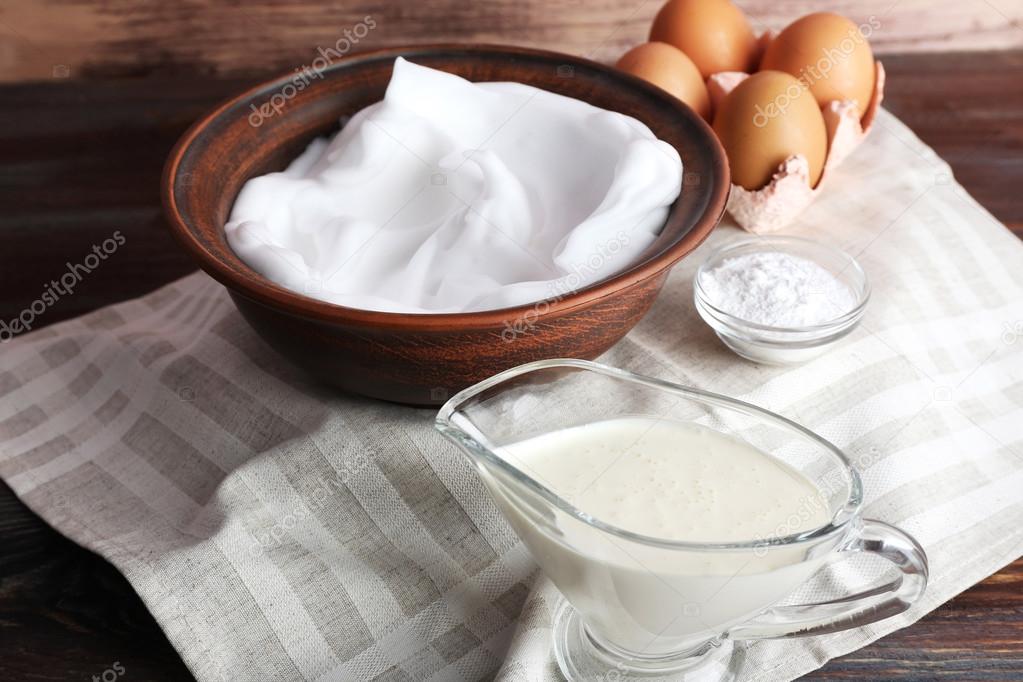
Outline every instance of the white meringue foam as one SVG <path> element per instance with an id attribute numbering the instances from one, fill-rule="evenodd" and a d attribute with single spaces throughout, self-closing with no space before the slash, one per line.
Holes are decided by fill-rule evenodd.
<path id="1" fill-rule="evenodd" d="M 653 242 L 682 186 L 682 164 L 677 152 L 636 119 L 519 83 L 475 83 L 398 58 L 384 100 L 358 112 L 332 140 L 317 139 L 284 171 L 250 179 L 240 191 L 225 229 L 228 243 L 242 260 L 269 279 L 289 289 L 338 305 L 379 311 L 425 313 L 482 311 L 520 305 L 560 296 L 625 269 Z"/>

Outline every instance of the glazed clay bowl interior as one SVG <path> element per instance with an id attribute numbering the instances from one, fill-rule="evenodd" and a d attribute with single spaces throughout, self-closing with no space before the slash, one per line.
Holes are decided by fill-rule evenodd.
<path id="1" fill-rule="evenodd" d="M 350 56 L 336 62 L 302 91 L 290 86 L 292 73 L 257 87 L 222 105 L 196 123 L 175 146 L 165 168 L 162 188 L 165 212 L 171 229 L 203 270 L 224 285 L 244 318 L 269 345 L 321 381 L 354 393 L 407 404 L 437 405 L 459 390 L 507 368 L 530 361 L 560 357 L 593 359 L 620 339 L 647 313 L 671 267 L 701 243 L 721 218 L 729 188 L 727 160 L 711 130 L 691 109 L 658 88 L 594 62 L 555 53 L 512 47 L 452 45 L 397 48 Z M 518 81 L 635 117 L 678 150 L 684 163 L 685 183 L 658 238 L 632 265 L 618 274 L 546 302 L 499 310 L 454 314 L 399 314 L 348 308 L 316 300 L 274 284 L 241 261 L 227 245 L 223 228 L 242 185 L 250 178 L 285 168 L 315 137 L 335 133 L 340 120 L 383 98 L 396 56 L 475 81 Z M 278 92 L 291 96 L 277 114 L 255 115 Z"/>

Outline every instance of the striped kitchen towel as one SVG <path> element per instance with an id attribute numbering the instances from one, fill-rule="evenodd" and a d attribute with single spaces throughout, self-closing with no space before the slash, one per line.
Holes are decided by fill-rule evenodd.
<path id="1" fill-rule="evenodd" d="M 555 679 L 548 624 L 558 595 L 541 576 L 461 455 L 432 429 L 433 412 L 337 394 L 309 382 L 268 349 L 243 322 L 220 285 L 197 273 L 146 296 L 5 343 L 0 362 L 0 474 L 27 505 L 63 534 L 110 560 L 125 574 L 199 680 L 390 680 Z M 799 421 L 844 448 L 864 476 L 867 515 L 897 524 L 919 539 L 931 557 L 932 581 L 922 603 L 900 616 L 873 626 L 824 637 L 758 643 L 747 649 L 746 680 L 790 680 L 912 621 L 1023 554 L 1023 246 L 955 183 L 947 166 L 894 117 L 883 112 L 867 141 L 846 161 L 792 231 L 857 254 L 873 283 L 873 298 L 862 326 L 836 350 L 802 367 L 774 368 L 750 364 L 726 351 L 693 311 L 691 277 L 706 251 L 741 234 L 727 223 L 677 269 L 649 315 L 602 362 L 739 397 Z M 795 598 L 806 599 L 865 582 L 875 567 L 850 560 L 829 568 Z"/>

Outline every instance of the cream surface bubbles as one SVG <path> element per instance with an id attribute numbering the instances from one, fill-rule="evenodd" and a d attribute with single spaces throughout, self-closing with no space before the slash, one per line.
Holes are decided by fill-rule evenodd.
<path id="1" fill-rule="evenodd" d="M 243 261 L 274 282 L 300 293 L 348 307 L 396 312 L 468 312 L 508 307 L 560 296 L 627 268 L 655 240 L 682 185 L 682 165 L 677 152 L 636 119 L 519 83 L 472 83 L 453 75 L 397 59 L 384 100 L 357 113 L 332 140 L 317 139 L 284 171 L 253 178 L 241 190 L 225 229 L 228 243 Z"/>
<path id="2" fill-rule="evenodd" d="M 718 543 L 751 541 L 797 533 L 827 524 L 830 514 L 828 502 L 810 480 L 776 459 L 739 440 L 694 423 L 628 417 L 568 429 L 505 447 L 501 452 L 511 462 L 589 515 L 628 531 L 674 541 Z"/>

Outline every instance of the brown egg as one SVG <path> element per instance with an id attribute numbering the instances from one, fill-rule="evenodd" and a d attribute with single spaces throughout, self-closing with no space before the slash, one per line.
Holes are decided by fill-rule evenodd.
<path id="1" fill-rule="evenodd" d="M 652 42 L 639 45 L 628 51 L 618 61 L 615 67 L 646 80 L 670 93 L 689 106 L 703 118 L 709 120 L 710 116 L 710 100 L 706 85 L 697 67 L 683 52 L 668 44 L 659 42 Z"/>
<path id="2" fill-rule="evenodd" d="M 868 42 L 854 22 L 836 14 L 823 12 L 804 16 L 786 27 L 768 46 L 761 62 L 761 68 L 783 71 L 796 77 L 808 85 L 815 98 L 821 106 L 832 100 L 854 100 L 861 118 L 874 91 L 875 73 L 874 58 Z"/>
<path id="3" fill-rule="evenodd" d="M 827 134 L 820 108 L 810 92 L 794 76 L 776 71 L 761 71 L 745 79 L 722 100 L 715 117 L 713 127 L 727 154 L 731 171 L 732 182 L 750 190 L 760 189 L 767 184 L 780 165 L 790 156 L 801 154 L 808 160 L 811 187 L 815 186 L 820 178 L 827 152 Z"/>
<path id="4" fill-rule="evenodd" d="M 660 10 L 656 16 L 650 32 L 650 41 L 666 42 L 683 51 L 696 65 L 704 79 L 715 73 L 726 71 L 752 71 L 755 67 L 757 44 L 752 30 L 742 11 L 728 0 L 669 0 Z"/>

